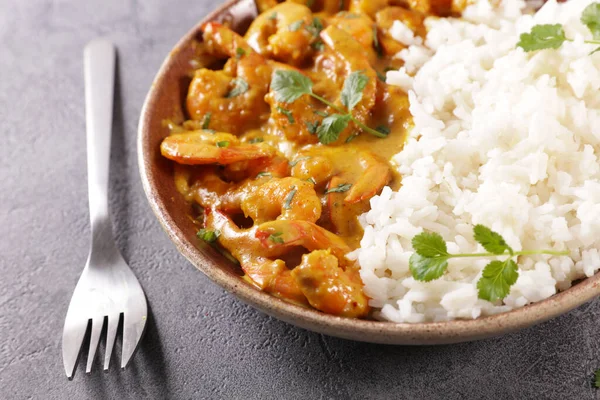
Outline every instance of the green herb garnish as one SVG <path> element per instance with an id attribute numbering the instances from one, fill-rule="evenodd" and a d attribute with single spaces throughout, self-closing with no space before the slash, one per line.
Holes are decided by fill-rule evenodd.
<path id="1" fill-rule="evenodd" d="M 297 190 L 295 186 L 292 186 L 292 188 L 288 195 L 286 197 L 283 208 L 287 210 L 287 209 L 291 209 L 291 202 L 292 202 L 294 197 L 297 192 Z"/>
<path id="2" fill-rule="evenodd" d="M 230 142 L 228 141 L 220 141 L 216 143 L 216 146 L 220 148 L 224 148 L 229 146 L 230 144 Z"/>
<path id="3" fill-rule="evenodd" d="M 323 51 L 325 47 L 324 43 L 320 40 L 316 41 L 311 44 L 311 48 L 312 48 L 316 51 Z"/>
<path id="4" fill-rule="evenodd" d="M 306 156 L 302 157 L 300 157 L 294 160 L 295 161 L 291 161 L 288 163 L 291 167 L 295 167 L 298 163 L 302 161 L 308 160 L 312 157 Z"/>
<path id="5" fill-rule="evenodd" d="M 320 18 L 316 17 L 312 20 L 311 24 L 305 26 L 305 28 L 309 33 L 315 37 L 319 37 L 320 32 L 324 29 L 324 27 Z"/>
<path id="6" fill-rule="evenodd" d="M 329 188 L 325 193 L 325 194 L 336 193 L 342 193 L 346 192 L 351 189 L 349 188 L 353 185 L 345 183 L 347 184 L 340 184 L 333 188 Z"/>
<path id="7" fill-rule="evenodd" d="M 376 72 L 378 79 L 384 83 L 386 83 L 386 80 L 387 78 L 385 74 L 381 72 L 377 71 Z"/>
<path id="8" fill-rule="evenodd" d="M 272 75 L 271 88 L 274 92 L 276 101 L 280 102 L 291 103 L 295 101 L 304 95 L 308 95 L 318 100 L 338 112 L 337 113 L 326 117 L 317 132 L 320 142 L 326 144 L 331 143 L 335 141 L 339 138 L 339 134 L 347 127 L 349 122 L 352 121 L 361 129 L 377 137 L 387 137 L 384 134 L 368 127 L 352 115 L 351 111 L 360 101 L 363 95 L 363 91 L 368 83 L 369 78 L 361 72 L 357 71 L 350 74 L 346 80 L 342 92 L 342 103 L 347 107 L 348 111 L 346 111 L 313 92 L 313 82 L 307 77 L 298 71 L 278 70 Z"/>
<path id="9" fill-rule="evenodd" d="M 373 47 L 377 54 L 379 58 L 382 58 L 384 54 L 381 44 L 379 40 L 378 31 L 377 25 L 374 24 L 372 29 L 373 41 Z"/>
<path id="10" fill-rule="evenodd" d="M 557 49 L 566 41 L 573 41 L 566 37 L 562 25 L 558 24 L 543 24 L 533 26 L 530 33 L 522 33 L 516 47 L 520 47 L 527 52 L 545 49 Z M 593 44 L 600 44 L 600 3 L 592 3 L 583 10 L 580 20 L 591 32 L 594 40 L 585 40 L 584 43 Z M 589 53 L 592 54 L 600 50 L 600 47 Z"/>
<path id="11" fill-rule="evenodd" d="M 238 47 L 236 50 L 236 59 L 238 59 L 238 60 L 245 55 L 246 55 L 246 51 L 242 48 Z"/>
<path id="12" fill-rule="evenodd" d="M 276 20 L 278 15 L 277 12 L 273 12 L 268 18 L 268 20 Z"/>
<path id="13" fill-rule="evenodd" d="M 391 131 L 389 127 L 385 125 L 380 125 L 375 129 L 379 132 L 386 136 L 388 136 L 389 135 Z"/>
<path id="14" fill-rule="evenodd" d="M 279 106 L 276 107 L 277 111 L 286 116 L 290 124 L 294 124 L 295 122 L 295 120 L 291 111 L 283 108 Z"/>
<path id="15" fill-rule="evenodd" d="M 311 177 L 306 180 L 314 185 L 316 185 L 317 181 L 316 183 L 316 180 L 312 177 Z"/>
<path id="16" fill-rule="evenodd" d="M 262 137 L 256 137 L 251 139 L 250 138 L 249 143 L 253 144 L 257 143 L 261 143 L 265 141 L 264 140 Z"/>
<path id="17" fill-rule="evenodd" d="M 594 385 L 596 388 L 600 388 L 600 369 L 597 369 L 594 373 Z"/>
<path id="18" fill-rule="evenodd" d="M 221 234 L 219 230 L 215 230 L 201 229 L 197 232 L 197 237 L 202 240 L 208 243 L 213 243 L 219 238 L 220 234 Z"/>
<path id="19" fill-rule="evenodd" d="M 203 130 L 208 130 L 209 128 L 210 123 L 212 115 L 212 114 L 210 111 L 203 116 L 201 128 L 202 127 Z"/>
<path id="20" fill-rule="evenodd" d="M 283 244 L 285 243 L 283 238 L 281 237 L 283 234 L 279 232 L 278 233 L 274 233 L 269 236 L 269 240 L 270 240 L 275 243 L 279 244 Z"/>
<path id="21" fill-rule="evenodd" d="M 233 89 L 226 95 L 226 98 L 231 98 L 236 97 L 247 92 L 249 88 L 249 86 L 247 82 L 241 78 L 236 78 L 232 80 L 232 81 L 234 85 Z"/>
<path id="22" fill-rule="evenodd" d="M 272 174 L 268 172 L 261 172 L 257 174 L 257 178 L 264 177 L 272 177 Z"/>
<path id="23" fill-rule="evenodd" d="M 319 123 L 317 122 L 306 121 L 305 124 L 309 133 L 312 134 L 316 134 L 319 126 Z"/>
<path id="24" fill-rule="evenodd" d="M 412 238 L 412 245 L 415 252 L 409 259 L 409 267 L 412 275 L 415 280 L 428 282 L 440 278 L 445 272 L 448 266 L 448 260 L 453 258 L 470 257 L 489 257 L 508 256 L 503 260 L 493 260 L 484 269 L 482 275 L 477 284 L 479 298 L 488 301 L 494 301 L 501 300 L 509 294 L 511 286 L 515 283 L 518 277 L 518 266 L 513 259 L 518 256 L 544 254 L 562 256 L 568 255 L 568 251 L 540 250 L 515 251 L 509 246 L 501 235 L 482 225 L 475 225 L 474 230 L 474 239 L 483 246 L 488 253 L 452 254 L 448 252 L 446 243 L 440 234 L 424 232 Z"/>
<path id="25" fill-rule="evenodd" d="M 302 20 L 298 20 L 289 25 L 289 31 L 294 32 L 298 31 L 302 26 L 303 25 L 303 21 Z"/>

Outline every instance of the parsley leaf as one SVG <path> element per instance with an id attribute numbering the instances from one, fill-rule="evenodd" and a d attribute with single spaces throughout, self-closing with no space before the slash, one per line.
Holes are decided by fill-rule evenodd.
<path id="1" fill-rule="evenodd" d="M 432 258 L 424 257 L 417 253 L 414 253 L 409 260 L 409 268 L 414 279 L 420 281 L 428 282 L 439 278 L 443 275 L 447 268 L 448 262 L 446 257 L 442 257 Z"/>
<path id="2" fill-rule="evenodd" d="M 350 111 L 360 102 L 363 96 L 363 92 L 369 80 L 369 78 L 360 71 L 356 71 L 351 73 L 345 81 L 341 94 L 341 100 L 343 105 Z"/>
<path id="3" fill-rule="evenodd" d="M 291 111 L 283 108 L 279 106 L 276 107 L 277 111 L 286 116 L 290 124 L 294 124 L 295 122 L 295 120 Z"/>
<path id="4" fill-rule="evenodd" d="M 201 128 L 202 127 L 203 130 L 208 130 L 209 128 L 210 123 L 212 115 L 212 114 L 210 111 L 203 116 Z"/>
<path id="5" fill-rule="evenodd" d="M 347 127 L 351 119 L 350 115 L 333 114 L 325 118 L 322 123 L 317 130 L 317 134 L 320 142 L 324 144 L 329 144 L 336 141 L 339 137 L 340 133 Z"/>
<path id="6" fill-rule="evenodd" d="M 236 57 L 238 60 L 245 55 L 246 55 L 246 51 L 242 48 L 238 47 L 236 50 Z"/>
<path id="7" fill-rule="evenodd" d="M 316 134 L 319 124 L 320 123 L 316 122 L 306 121 L 305 124 L 309 133 L 312 134 Z"/>
<path id="8" fill-rule="evenodd" d="M 258 178 L 263 177 L 272 177 L 272 174 L 268 172 L 262 172 L 258 173 L 256 177 Z"/>
<path id="9" fill-rule="evenodd" d="M 289 31 L 294 32 L 298 31 L 302 26 L 303 25 L 303 21 L 302 20 L 298 20 L 289 25 Z"/>
<path id="10" fill-rule="evenodd" d="M 256 137 L 249 140 L 250 145 L 251 144 L 260 143 L 264 142 L 264 139 L 261 137 Z"/>
<path id="11" fill-rule="evenodd" d="M 295 160 L 288 163 L 290 166 L 291 167 L 295 167 L 299 162 L 304 161 L 311 159 L 311 157 L 307 156 L 303 156 L 305 157 L 300 157 L 296 159 Z"/>
<path id="12" fill-rule="evenodd" d="M 276 70 L 273 74 L 271 82 L 271 88 L 275 93 L 275 99 L 279 102 L 291 103 L 297 100 L 303 95 L 312 93 L 313 82 L 308 77 L 297 71 Z"/>
<path id="13" fill-rule="evenodd" d="M 437 233 L 424 232 L 415 236 L 414 236 L 411 243 L 415 252 L 423 257 L 429 257 L 448 256 L 447 246 L 442 236 Z"/>
<path id="14" fill-rule="evenodd" d="M 376 130 L 376 131 L 381 133 L 387 136 L 388 135 L 389 135 L 391 131 L 389 127 L 385 125 L 381 125 L 374 129 Z"/>
<path id="15" fill-rule="evenodd" d="M 315 37 L 318 37 L 320 33 L 324 28 L 324 27 L 320 18 L 316 17 L 312 20 L 311 24 L 305 26 L 305 29 Z"/>
<path id="16" fill-rule="evenodd" d="M 523 48 L 526 52 L 544 49 L 558 49 L 567 39 L 565 36 L 564 30 L 560 24 L 545 24 L 543 25 L 537 25 L 533 27 L 530 33 L 525 33 L 521 34 L 520 39 L 516 46 Z"/>
<path id="17" fill-rule="evenodd" d="M 478 292 L 478 297 L 484 300 L 490 301 L 494 301 L 502 299 L 508 295 L 510 291 L 510 287 L 517 281 L 519 274 L 517 264 L 511 259 L 509 258 L 504 261 L 492 261 L 484 268 L 482 276 L 477 284 Z"/>
<path id="18" fill-rule="evenodd" d="M 482 225 L 480 223 L 474 227 L 474 239 L 484 247 L 486 251 L 495 254 L 501 255 L 508 251 L 511 255 L 513 253 L 513 249 L 506 243 L 504 239 L 501 235 Z"/>
<path id="19" fill-rule="evenodd" d="M 233 89 L 226 95 L 226 98 L 232 98 L 238 96 L 247 92 L 249 88 L 249 86 L 247 82 L 241 78 L 236 78 L 232 80 L 232 81 L 234 85 Z"/>
<path id="20" fill-rule="evenodd" d="M 297 192 L 296 186 L 292 186 L 292 188 L 288 195 L 287 195 L 285 199 L 283 208 L 287 210 L 290 209 L 291 209 L 291 203 L 293 200 L 293 199 Z"/>
<path id="21" fill-rule="evenodd" d="M 323 51 L 325 47 L 323 42 L 320 40 L 318 40 L 311 44 L 311 48 L 312 48 L 316 51 Z"/>
<path id="22" fill-rule="evenodd" d="M 228 147 L 230 143 L 229 141 L 220 141 L 216 143 L 216 146 L 220 148 Z"/>
<path id="23" fill-rule="evenodd" d="M 600 3 L 596 3 L 589 4 L 583 11 L 581 17 L 581 22 L 588 27 L 592 34 L 595 40 L 600 40 Z"/>
<path id="24" fill-rule="evenodd" d="M 326 190 L 325 194 L 336 193 L 342 193 L 346 192 L 351 189 L 352 184 L 346 184 L 348 183 L 344 184 L 340 184 L 333 188 L 328 188 L 330 189 Z"/>
<path id="25" fill-rule="evenodd" d="M 202 240 L 208 243 L 213 243 L 217 240 L 220 235 L 221 234 L 219 230 L 215 230 L 201 229 L 197 232 L 197 237 Z"/>
<path id="26" fill-rule="evenodd" d="M 379 58 L 383 57 L 383 50 L 380 43 L 378 33 L 378 29 L 376 24 L 374 24 L 373 27 L 373 33 L 372 31 L 373 37 L 373 46 Z"/>
<path id="27" fill-rule="evenodd" d="M 280 232 L 277 233 L 274 233 L 270 235 L 268 239 L 275 243 L 280 244 L 284 244 L 285 242 L 283 238 L 281 236 L 284 234 Z"/>

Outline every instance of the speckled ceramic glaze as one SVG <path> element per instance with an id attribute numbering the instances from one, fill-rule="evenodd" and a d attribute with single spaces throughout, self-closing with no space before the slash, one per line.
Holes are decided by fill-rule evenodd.
<path id="1" fill-rule="evenodd" d="M 208 21 L 229 21 L 234 29 L 243 32 L 247 27 L 253 15 L 253 4 L 246 0 L 235 0 L 227 3 L 195 26 L 176 46 L 166 59 L 156 77 L 146 99 L 141 115 L 138 136 L 138 152 L 140 172 L 146 194 L 153 210 L 166 232 L 182 254 L 194 265 L 216 283 L 246 302 L 272 316 L 303 328 L 334 336 L 361 341 L 394 344 L 441 344 L 475 340 L 502 334 L 530 326 L 560 315 L 590 300 L 600 294 L 599 275 L 582 281 L 571 288 L 544 301 L 506 313 L 480 319 L 418 324 L 399 324 L 366 320 L 358 320 L 336 317 L 287 303 L 259 290 L 242 280 L 238 268 L 209 246 L 199 243 L 195 235 L 196 229 L 189 217 L 190 207 L 177 192 L 173 178 L 173 163 L 160 155 L 159 146 L 169 130 L 161 124 L 164 119 L 183 117 L 182 106 L 190 79 L 190 61 L 193 55 L 192 42 L 200 36 L 201 25 Z"/>

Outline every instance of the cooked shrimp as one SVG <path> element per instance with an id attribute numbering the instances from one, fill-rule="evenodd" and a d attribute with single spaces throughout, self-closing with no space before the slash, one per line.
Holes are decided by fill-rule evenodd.
<path id="1" fill-rule="evenodd" d="M 189 88 L 187 99 L 187 109 L 192 119 L 207 121 L 207 127 L 236 134 L 244 132 L 250 128 L 259 126 L 261 122 L 257 116 L 266 114 L 268 106 L 263 99 L 268 90 L 272 70 L 264 58 L 253 51 L 240 35 L 217 23 L 209 23 L 204 26 L 204 43 L 214 55 L 231 57 L 225 70 L 217 71 L 206 69 L 200 69 L 196 71 Z"/>
<path id="2" fill-rule="evenodd" d="M 350 2 L 349 11 L 353 13 L 364 14 L 368 15 L 369 17 L 373 18 L 377 12 L 383 8 L 388 6 L 391 0 L 351 0 Z"/>
<path id="3" fill-rule="evenodd" d="M 321 214 L 321 203 L 311 183 L 295 178 L 289 177 L 281 179 L 272 179 L 268 181 L 244 198 L 241 205 L 243 211 L 246 216 L 252 218 L 255 224 L 259 224 L 277 219 L 280 220 L 291 220 L 298 219 L 306 221 L 315 222 L 318 220 Z"/>
<path id="4" fill-rule="evenodd" d="M 406 46 L 396 40 L 391 36 L 390 31 L 395 21 L 400 21 L 414 32 L 417 36 L 425 37 L 426 31 L 423 23 L 424 19 L 424 15 L 419 12 L 399 7 L 387 7 L 378 12 L 375 17 L 378 26 L 381 30 L 383 34 L 380 37 L 381 46 L 385 54 L 391 56 L 396 54 L 405 48 Z"/>
<path id="5" fill-rule="evenodd" d="M 279 252 L 270 252 L 264 248 L 256 237 L 256 228 L 245 230 L 238 228 L 233 221 L 220 211 L 212 210 L 207 210 L 205 220 L 206 228 L 219 232 L 218 242 L 233 255 L 240 263 L 242 269 L 251 281 L 264 291 L 301 304 L 307 304 L 306 298 L 302 292 L 297 282 L 283 260 L 273 258 L 278 256 Z"/>
<path id="6" fill-rule="evenodd" d="M 311 44 L 316 38 L 315 33 L 305 27 L 311 27 L 313 19 L 311 10 L 306 6 L 290 2 L 285 2 L 270 8 L 270 12 L 259 15 L 252 23 L 245 36 L 248 43 L 256 52 L 266 57 L 271 57 L 278 60 L 284 60 L 293 64 L 300 64 L 312 53 Z"/>
<path id="7" fill-rule="evenodd" d="M 326 313 L 351 318 L 358 318 L 365 317 L 369 311 L 368 299 L 362 290 L 362 281 L 355 267 L 340 268 L 338 260 L 329 250 L 317 250 L 303 256 L 301 264 L 290 273 L 296 280 L 311 306 Z"/>
<path id="8" fill-rule="evenodd" d="M 362 47 L 364 52 L 368 54 L 370 63 L 374 63 L 377 57 L 373 44 L 374 40 L 374 22 L 367 14 L 340 13 L 328 20 L 330 24 L 335 26 L 351 35 Z"/>
<path id="9" fill-rule="evenodd" d="M 274 156 L 276 152 L 274 148 L 261 143 L 257 144 L 241 144 L 236 136 L 226 133 L 213 133 L 202 130 L 193 132 L 171 135 L 164 139 L 161 145 L 161 154 L 164 156 L 181 164 L 194 165 L 220 164 L 225 165 L 241 161 L 251 160 Z"/>

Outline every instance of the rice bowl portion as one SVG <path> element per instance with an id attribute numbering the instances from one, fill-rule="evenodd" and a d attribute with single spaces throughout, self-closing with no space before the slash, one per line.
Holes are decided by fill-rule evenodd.
<path id="1" fill-rule="evenodd" d="M 506 0 L 498 4 L 481 0 L 466 9 L 461 18 L 427 18 L 427 37 L 420 41 L 399 21 L 393 27 L 393 38 L 409 46 L 397 55 L 406 63 L 400 70 L 387 72 L 387 84 L 399 86 L 408 93 L 414 126 L 403 150 L 392 159 L 402 178 L 402 187 L 395 193 L 389 187 L 371 200 L 371 209 L 360 218 L 365 231 L 360 248 L 347 256 L 360 263 L 360 275 L 377 318 L 390 321 L 415 323 L 456 319 L 470 319 L 503 312 L 545 299 L 571 286 L 575 280 L 594 275 L 600 268 L 600 167 L 598 161 L 600 145 L 600 52 L 590 54 L 597 46 L 583 42 L 591 38 L 591 33 L 579 18 L 591 0 L 572 0 L 561 4 L 551 0 L 533 15 L 520 0 Z M 542 248 L 569 251 L 569 256 L 540 255 L 518 258 L 519 277 L 504 300 L 491 302 L 479 298 L 476 286 L 489 259 L 468 258 L 451 260 L 442 278 L 427 282 L 414 280 L 409 269 L 409 258 L 414 254 L 410 239 L 424 231 L 438 232 L 444 238 L 451 253 L 475 253 L 483 250 L 473 237 L 473 227 L 481 223 L 501 234 L 513 249 Z M 561 24 L 568 39 L 560 48 L 530 52 L 516 47 L 520 35 L 538 24 Z"/>

